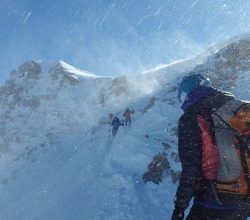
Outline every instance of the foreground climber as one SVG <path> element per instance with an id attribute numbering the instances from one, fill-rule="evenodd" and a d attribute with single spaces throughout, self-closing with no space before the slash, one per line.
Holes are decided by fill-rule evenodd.
<path id="1" fill-rule="evenodd" d="M 188 206 L 192 198 L 194 198 L 191 209 L 186 219 L 191 220 L 245 220 L 250 213 L 250 200 L 249 196 L 250 186 L 249 174 L 250 166 L 250 152 L 249 148 L 250 130 L 250 105 L 242 101 L 236 100 L 232 94 L 219 91 L 211 86 L 210 80 L 206 77 L 200 74 L 196 74 L 185 77 L 180 84 L 178 95 L 179 101 L 183 93 L 187 94 L 182 106 L 184 113 L 179 119 L 178 130 L 178 149 L 182 167 L 182 172 L 181 177 L 174 202 L 175 206 L 172 216 L 172 220 L 180 220 L 184 219 L 184 213 Z"/>

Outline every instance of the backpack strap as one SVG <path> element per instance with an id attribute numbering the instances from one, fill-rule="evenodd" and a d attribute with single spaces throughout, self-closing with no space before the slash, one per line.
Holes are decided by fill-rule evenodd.
<path id="1" fill-rule="evenodd" d="M 212 193 L 214 197 L 216 202 L 220 205 L 222 205 L 223 204 L 220 199 L 217 193 L 215 185 L 215 181 L 209 181 L 209 184 L 212 191 Z"/>
<path id="2" fill-rule="evenodd" d="M 215 112 L 212 114 L 214 115 L 218 118 L 219 118 L 221 122 L 222 122 L 230 129 L 231 129 L 236 136 L 236 137 L 241 136 L 240 132 L 239 132 L 233 128 L 232 127 L 228 122 L 223 119 L 220 115 Z"/>
<path id="3" fill-rule="evenodd" d="M 243 171 L 244 176 L 247 183 L 248 189 L 248 194 L 250 194 L 250 182 L 249 171 L 246 157 L 246 153 L 248 156 L 248 147 L 246 139 L 242 136 L 238 136 L 238 138 L 236 135 L 236 137 L 239 142 L 240 157 Z"/>

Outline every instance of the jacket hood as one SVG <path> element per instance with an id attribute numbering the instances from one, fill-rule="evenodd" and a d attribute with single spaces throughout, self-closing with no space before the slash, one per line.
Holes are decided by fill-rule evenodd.
<path id="1" fill-rule="evenodd" d="M 188 111 L 189 109 L 203 99 L 209 96 L 213 95 L 217 93 L 221 93 L 216 89 L 212 87 L 200 86 L 194 90 L 188 93 L 181 107 L 184 112 Z"/>

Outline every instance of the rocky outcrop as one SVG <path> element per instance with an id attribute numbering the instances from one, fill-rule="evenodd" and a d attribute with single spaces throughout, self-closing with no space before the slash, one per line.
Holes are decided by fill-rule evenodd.
<path id="1" fill-rule="evenodd" d="M 250 39 L 243 39 L 238 41 L 230 43 L 228 46 L 214 53 L 206 62 L 202 64 L 197 66 L 190 74 L 196 73 L 200 73 L 210 77 L 212 82 L 215 87 L 220 88 L 224 90 L 231 90 L 231 88 L 235 86 L 235 81 L 239 76 L 240 71 L 250 71 Z"/>
<path id="2" fill-rule="evenodd" d="M 54 81 L 58 81 L 61 89 L 61 87 L 71 86 L 74 86 L 78 84 L 79 83 L 78 79 L 76 75 L 72 73 L 70 73 L 62 66 L 60 62 L 55 65 L 54 66 L 54 67 L 50 69 L 50 75 L 52 80 Z"/>
<path id="3" fill-rule="evenodd" d="M 15 79 L 16 77 L 30 79 L 38 79 L 39 75 L 41 72 L 41 66 L 37 63 L 33 61 L 28 61 L 23 64 L 16 70 L 13 71 L 10 75 L 10 79 Z"/>
<path id="4" fill-rule="evenodd" d="M 111 84 L 108 89 L 108 93 L 109 95 L 120 96 L 128 96 L 129 92 L 127 79 L 126 76 L 123 76 L 113 79 Z"/>
<path id="5" fill-rule="evenodd" d="M 156 184 L 159 184 L 162 180 L 164 171 L 169 169 L 170 167 L 169 160 L 168 162 L 167 154 L 163 152 L 164 153 L 160 153 L 154 156 L 152 161 L 148 166 L 147 171 L 144 173 L 143 178 L 144 181 L 147 182 L 151 181 L 152 182 Z"/>
<path id="6" fill-rule="evenodd" d="M 126 76 L 123 76 L 115 78 L 110 82 L 112 83 L 100 89 L 97 99 L 95 103 L 96 104 L 100 104 L 104 106 L 107 100 L 111 97 L 126 97 L 129 95 L 129 91 L 128 82 Z"/>

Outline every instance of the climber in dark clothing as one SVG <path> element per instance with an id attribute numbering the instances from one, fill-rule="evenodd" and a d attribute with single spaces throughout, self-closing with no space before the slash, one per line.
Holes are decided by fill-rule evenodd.
<path id="1" fill-rule="evenodd" d="M 247 219 L 250 204 L 249 199 L 244 199 L 240 196 L 231 194 L 216 193 L 212 184 L 205 178 L 201 168 L 201 163 L 203 155 L 202 148 L 202 133 L 197 120 L 197 115 L 202 115 L 209 123 L 213 123 L 211 116 L 212 112 L 229 101 L 234 100 L 234 96 L 229 93 L 219 91 L 211 86 L 210 81 L 207 77 L 199 74 L 195 74 L 184 78 L 180 84 L 178 96 L 180 100 L 182 92 L 185 92 L 187 95 L 182 106 L 184 113 L 180 118 L 178 125 L 178 150 L 180 159 L 182 166 L 182 172 L 174 202 L 175 204 L 175 208 L 172 215 L 172 220 L 180 220 L 184 219 L 184 213 L 193 197 L 194 201 L 189 214 L 186 219 L 191 220 L 243 220 Z M 221 201 L 218 201 L 217 195 Z"/>
<path id="2" fill-rule="evenodd" d="M 114 117 L 113 121 L 111 122 L 112 130 L 112 140 L 116 135 L 118 131 L 119 127 L 119 126 L 123 126 L 125 124 L 121 123 L 121 122 L 118 117 Z"/>

